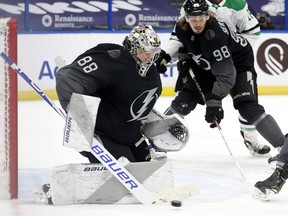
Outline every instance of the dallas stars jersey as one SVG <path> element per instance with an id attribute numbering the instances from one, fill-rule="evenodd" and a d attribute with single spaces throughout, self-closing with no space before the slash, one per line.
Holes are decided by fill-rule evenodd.
<path id="1" fill-rule="evenodd" d="M 242 34 L 248 39 L 251 44 L 253 44 L 255 39 L 257 40 L 257 35 L 260 35 L 260 28 L 258 20 L 257 20 L 253 14 L 249 11 L 248 6 L 245 0 L 222 0 L 219 4 L 211 3 L 210 1 L 206 0 L 209 6 L 209 10 L 215 15 L 217 19 L 224 22 L 232 29 L 236 32 L 237 31 Z"/>
<path id="2" fill-rule="evenodd" d="M 124 50 L 122 46 L 114 44 L 101 44 L 85 52 L 79 56 L 69 65 L 62 68 L 57 72 L 56 79 L 56 88 L 60 103 L 65 110 L 73 92 L 81 94 L 100 97 L 101 99 L 97 116 L 95 132 L 107 135 L 119 143 L 126 145 L 130 145 L 138 141 L 142 136 L 138 128 L 142 125 L 141 120 L 146 119 L 160 95 L 162 90 L 160 77 L 154 64 L 149 69 L 145 78 L 140 76 L 136 67 L 136 63 L 134 59 L 128 51 Z"/>
<path id="3" fill-rule="evenodd" d="M 237 73 L 249 71 L 253 71 L 254 63 L 253 51 L 251 46 L 245 38 L 239 34 L 237 34 L 230 29 L 224 22 L 218 22 L 215 17 L 210 17 L 205 28 L 201 34 L 195 34 L 190 28 L 185 32 L 181 27 L 181 20 L 176 26 L 176 35 L 189 53 L 192 54 L 192 58 L 199 67 L 214 75 L 216 80 L 213 85 L 212 94 L 221 97 L 225 97 L 232 89 L 235 83 Z"/>

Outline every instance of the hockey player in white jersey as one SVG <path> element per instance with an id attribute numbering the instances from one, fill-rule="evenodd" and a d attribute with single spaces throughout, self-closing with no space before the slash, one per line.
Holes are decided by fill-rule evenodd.
<path id="1" fill-rule="evenodd" d="M 260 28 L 258 20 L 255 17 L 248 9 L 248 5 L 245 0 L 205 0 L 209 6 L 209 11 L 219 20 L 224 22 L 232 29 L 236 32 L 240 33 L 248 40 L 252 47 L 256 44 L 259 38 L 260 34 Z M 245 146 L 247 147 L 251 155 L 263 156 L 270 155 L 270 147 L 261 143 L 258 139 L 258 135 L 255 127 L 247 122 L 244 118 L 239 115 L 240 129 L 240 133 L 243 137 Z M 175 31 L 173 31 L 169 40 L 169 44 L 166 50 L 166 55 L 162 52 L 159 61 L 163 58 L 169 61 L 169 55 L 174 60 L 178 58 L 179 53 L 174 51 L 178 48 L 183 46 L 179 41 L 175 34 Z M 183 85 L 183 81 L 187 80 L 179 70 L 180 73 L 176 83 L 175 90 L 176 92 L 180 91 Z M 183 17 L 185 12 L 182 6 L 180 13 L 180 17 Z M 170 112 L 169 109 L 166 114 L 173 113 L 170 108 Z M 162 73 L 165 69 L 162 66 Z"/>

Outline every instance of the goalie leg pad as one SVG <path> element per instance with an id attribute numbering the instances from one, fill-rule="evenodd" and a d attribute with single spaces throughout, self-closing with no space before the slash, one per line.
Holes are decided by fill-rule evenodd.
<path id="1" fill-rule="evenodd" d="M 67 164 L 69 165 L 58 166 L 53 168 L 51 174 L 51 190 L 52 200 L 55 205 L 91 203 L 105 203 L 109 204 L 118 203 L 140 203 L 137 199 L 129 194 L 129 191 L 114 177 L 111 174 L 102 164 Z M 173 186 L 172 168 L 171 163 L 159 162 L 150 162 L 130 163 L 125 160 L 121 162 L 126 164 L 125 168 L 131 172 L 146 188 L 152 191 L 157 191 L 167 189 Z"/>
<path id="2" fill-rule="evenodd" d="M 74 148 L 77 152 L 86 151 L 90 152 L 90 147 L 93 139 L 94 131 L 96 120 L 97 113 L 100 102 L 100 98 L 89 96 L 73 93 L 69 104 L 64 133 L 63 145 L 67 147 Z"/>

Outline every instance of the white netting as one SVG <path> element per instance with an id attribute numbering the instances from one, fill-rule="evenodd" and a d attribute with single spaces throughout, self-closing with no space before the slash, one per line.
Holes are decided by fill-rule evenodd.
<path id="1" fill-rule="evenodd" d="M 8 113 L 9 105 L 9 88 L 10 82 L 9 84 L 8 68 L 7 64 L 5 64 L 3 59 L 0 56 L 0 199 L 8 199 L 10 196 L 10 179 L 9 156 L 9 132 L 10 134 L 9 127 L 9 111 Z M 9 19 L 0 19 L 0 52 L 8 53 L 9 51 L 8 41 L 9 35 L 8 26 L 7 24 Z"/>

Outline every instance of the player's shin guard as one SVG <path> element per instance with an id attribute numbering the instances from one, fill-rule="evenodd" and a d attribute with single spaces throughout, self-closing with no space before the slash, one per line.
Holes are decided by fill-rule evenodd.
<path id="1" fill-rule="evenodd" d="M 285 137 L 282 132 L 280 128 L 277 123 L 271 115 L 264 114 L 258 118 L 254 124 L 258 132 L 274 147 L 279 147 L 283 145 L 285 140 Z"/>

